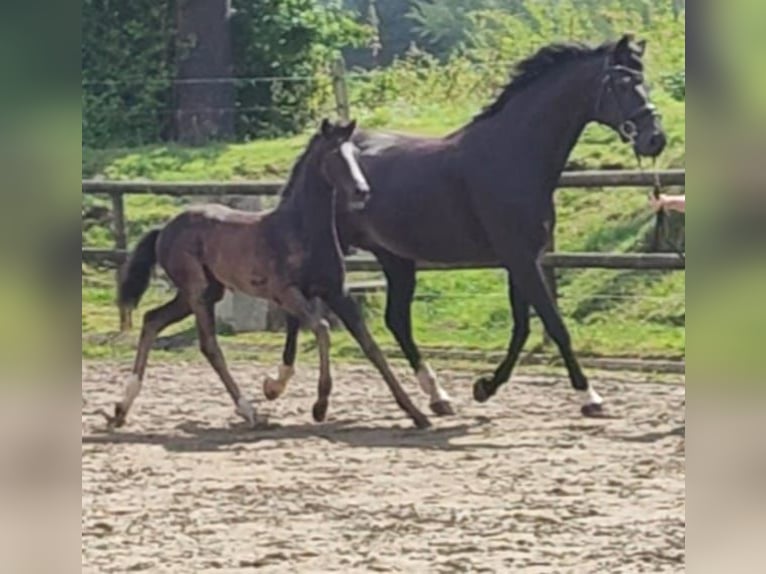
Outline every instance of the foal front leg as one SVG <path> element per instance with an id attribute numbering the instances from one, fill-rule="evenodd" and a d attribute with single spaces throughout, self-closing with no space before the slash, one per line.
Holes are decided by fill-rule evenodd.
<path id="1" fill-rule="evenodd" d="M 288 341 L 286 345 L 285 355 L 294 362 L 295 353 L 294 340 L 293 338 L 292 356 L 287 356 L 289 349 L 290 337 L 290 327 L 292 326 L 296 337 L 301 320 L 306 322 L 315 335 L 319 353 L 320 372 L 318 384 L 318 398 L 312 409 L 313 418 L 317 422 L 321 422 L 325 419 L 332 387 L 332 381 L 329 355 L 330 347 L 330 331 L 328 322 L 322 317 L 320 307 L 316 305 L 312 307 L 298 288 L 290 288 L 282 300 L 282 305 L 292 316 L 292 322 L 288 322 Z"/>
<path id="2" fill-rule="evenodd" d="M 348 295 L 343 294 L 328 298 L 327 302 L 330 307 L 341 320 L 357 341 L 367 357 L 380 372 L 392 393 L 399 407 L 407 413 L 418 428 L 428 428 L 431 424 L 428 419 L 411 401 L 391 370 L 383 354 L 367 328 L 356 304 Z"/>
<path id="3" fill-rule="evenodd" d="M 297 349 L 297 341 L 299 334 L 300 320 L 289 313 L 286 318 L 286 337 L 283 351 L 282 364 L 279 368 L 276 378 L 269 376 L 266 377 L 263 383 L 263 390 L 265 397 L 269 400 L 275 400 L 283 394 L 289 381 L 292 377 L 294 373 L 294 365 Z"/>

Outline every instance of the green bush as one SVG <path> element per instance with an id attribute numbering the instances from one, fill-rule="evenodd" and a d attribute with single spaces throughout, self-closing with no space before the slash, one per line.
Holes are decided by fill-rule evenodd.
<path id="1" fill-rule="evenodd" d="M 172 90 L 176 60 L 183 57 L 185 43 L 176 37 L 175 22 L 176 2 L 184 0 L 132 0 L 128 2 L 111 2 L 107 0 L 83 0 L 81 57 L 82 77 L 83 144 L 89 147 L 133 146 L 162 141 L 170 135 L 174 115 Z M 246 78 L 289 77 L 283 81 L 244 80 L 236 82 L 237 132 L 240 139 L 294 133 L 303 129 L 322 110 L 327 110 L 330 92 L 326 64 L 343 47 L 364 43 L 371 30 L 357 23 L 333 1 L 319 4 L 319 0 L 233 0 L 232 37 L 235 76 Z"/>
<path id="2" fill-rule="evenodd" d="M 237 86 L 237 104 L 241 109 L 237 116 L 237 132 L 240 139 L 297 133 L 320 114 L 332 108 L 328 63 L 339 54 L 341 47 L 359 45 L 369 38 L 371 31 L 356 22 L 335 3 L 325 3 L 321 8 L 315 0 L 243 0 L 235 3 L 236 12 L 233 18 L 233 39 L 236 76 L 247 78 L 293 78 L 282 81 L 242 81 Z"/>
<path id="3" fill-rule="evenodd" d="M 83 0 L 81 56 L 82 76 L 82 140 L 85 145 L 100 147 L 119 145 L 137 145 L 161 140 L 173 117 L 169 112 L 172 103 L 173 13 L 173 0 L 132 0 L 128 2 L 111 2 L 100 0 Z"/>

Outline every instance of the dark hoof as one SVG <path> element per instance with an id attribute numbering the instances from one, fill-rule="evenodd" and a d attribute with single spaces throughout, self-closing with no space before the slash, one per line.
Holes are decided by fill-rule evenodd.
<path id="1" fill-rule="evenodd" d="M 413 417 L 413 421 L 415 425 L 418 429 L 423 429 L 430 428 L 432 425 L 429 419 L 424 415 L 420 414 L 419 416 Z"/>
<path id="2" fill-rule="evenodd" d="M 591 403 L 581 406 L 581 412 L 584 417 L 595 418 L 600 418 L 605 416 L 605 412 L 602 404 Z"/>
<path id="3" fill-rule="evenodd" d="M 328 407 L 328 400 L 318 400 L 314 405 L 312 411 L 313 417 L 316 422 L 322 422 L 325 420 L 326 414 Z"/>
<path id="4" fill-rule="evenodd" d="M 477 402 L 482 403 L 486 402 L 494 393 L 496 389 L 493 389 L 491 379 L 482 376 L 474 385 L 473 392 L 474 398 Z"/>
<path id="5" fill-rule="evenodd" d="M 444 400 L 440 401 L 435 401 L 430 404 L 430 408 L 433 413 L 438 416 L 453 416 L 456 414 L 453 408 L 449 402 Z"/>
<path id="6" fill-rule="evenodd" d="M 111 430 L 122 427 L 125 423 L 126 417 L 126 412 L 120 403 L 116 403 L 114 409 L 114 414 L 112 417 L 102 410 L 99 411 L 104 417 L 106 420 L 108 429 Z"/>

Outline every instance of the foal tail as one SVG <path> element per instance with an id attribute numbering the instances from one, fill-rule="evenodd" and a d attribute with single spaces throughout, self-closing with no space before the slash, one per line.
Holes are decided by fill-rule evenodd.
<path id="1" fill-rule="evenodd" d="M 119 281 L 117 302 L 121 311 L 128 312 L 136 307 L 148 287 L 152 269 L 157 262 L 156 245 L 160 230 L 156 229 L 147 233 L 139 242 L 130 256 Z"/>

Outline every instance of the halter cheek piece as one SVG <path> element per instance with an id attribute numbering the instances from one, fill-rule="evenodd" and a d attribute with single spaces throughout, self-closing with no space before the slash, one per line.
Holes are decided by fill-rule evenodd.
<path id="1" fill-rule="evenodd" d="M 636 79 L 638 83 L 643 83 L 643 73 L 621 65 L 610 65 L 608 61 L 601 82 L 601 89 L 596 104 L 596 113 L 600 110 L 604 95 L 608 92 L 612 94 L 621 120 L 617 127 L 617 131 L 626 142 L 635 143 L 635 139 L 638 135 L 637 120 L 646 115 L 657 116 L 657 112 L 655 106 L 647 100 L 644 104 L 631 112 L 626 114 L 618 92 L 615 87 L 616 75 L 622 78 L 631 77 Z"/>

